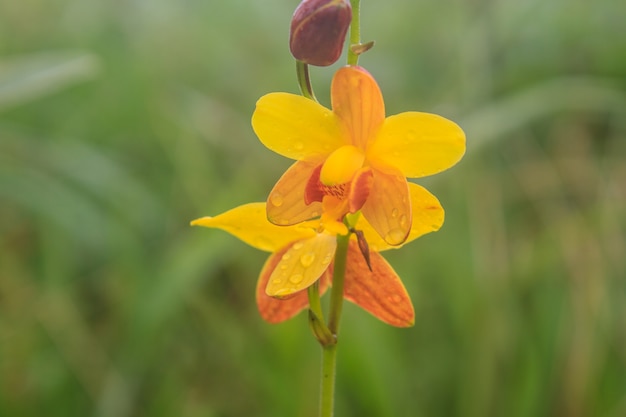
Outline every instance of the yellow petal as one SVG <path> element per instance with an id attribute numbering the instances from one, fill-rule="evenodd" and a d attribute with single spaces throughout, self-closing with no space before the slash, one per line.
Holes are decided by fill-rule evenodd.
<path id="1" fill-rule="evenodd" d="M 284 297 L 302 290 L 314 283 L 324 272 L 329 266 L 332 261 L 336 245 L 336 236 L 325 233 L 319 233 L 313 237 L 295 242 L 282 256 L 271 275 L 266 288 L 267 295 L 274 297 Z"/>
<path id="2" fill-rule="evenodd" d="M 425 234 L 439 230 L 444 221 L 444 211 L 440 203 L 436 197 L 423 187 L 413 183 L 408 183 L 412 214 L 412 225 L 408 236 L 402 245 L 390 245 L 379 235 L 363 216 L 360 217 L 355 229 L 362 230 L 371 250 L 376 251 L 381 251 L 398 248 L 407 243 Z"/>
<path id="3" fill-rule="evenodd" d="M 311 100 L 297 95 L 286 93 L 270 93 L 259 99 L 252 117 L 252 126 L 260 141 L 271 150 L 289 158 L 297 160 L 309 159 L 328 154 L 342 145 L 347 144 L 341 129 L 338 118 L 330 110 Z"/>
<path id="4" fill-rule="evenodd" d="M 438 115 L 414 112 L 407 112 L 386 118 L 374 141 L 370 145 L 367 151 L 368 160 L 374 165 L 380 164 L 397 168 L 407 177 L 414 178 L 422 177 L 434 174 L 449 168 L 458 162 L 465 153 L 465 135 L 462 129 L 455 123 Z"/>
<path id="5" fill-rule="evenodd" d="M 308 296 L 307 291 L 301 291 L 296 293 L 291 297 L 287 299 L 280 299 L 268 296 L 265 291 L 267 284 L 272 273 L 289 247 L 286 247 L 276 253 L 271 255 L 266 262 L 262 270 L 257 283 L 256 294 L 257 307 L 262 318 L 270 323 L 278 323 L 290 319 L 309 305 Z M 331 276 L 331 269 L 329 268 L 324 273 L 320 279 L 320 294 L 324 293 L 328 287 Z"/>
<path id="6" fill-rule="evenodd" d="M 411 208 L 408 185 L 404 176 L 398 172 L 384 172 L 377 170 L 373 170 L 373 183 L 367 199 L 361 210 L 364 216 L 370 224 L 387 243 L 391 245 L 399 245 L 403 243 L 407 237 L 411 228 Z"/>
<path id="7" fill-rule="evenodd" d="M 291 166 L 283 175 L 276 184 L 269 195 L 267 203 L 267 216 L 270 222 L 281 226 L 292 225 L 320 216 L 322 211 L 321 202 L 312 202 L 306 205 L 304 195 L 308 181 L 317 165 L 315 162 L 299 161 Z"/>
<path id="8" fill-rule="evenodd" d="M 309 238 L 316 235 L 314 229 L 319 222 L 307 223 L 284 227 L 273 224 L 267 220 L 265 203 L 249 203 L 235 208 L 214 217 L 204 217 L 192 221 L 190 225 L 222 229 L 250 245 L 258 249 L 270 252 L 274 252 L 294 241 Z"/>
<path id="9" fill-rule="evenodd" d="M 405 288 L 398 275 L 380 254 L 376 252 L 370 252 L 371 271 L 355 243 L 351 240 L 347 259 L 344 293 L 344 298 L 358 305 L 385 323 L 398 327 L 408 327 L 414 325 L 414 311 L 411 300 Z"/>
<path id="10" fill-rule="evenodd" d="M 332 81 L 331 88 L 331 98 L 333 112 L 338 115 L 350 136 L 352 145 L 365 149 L 368 142 L 378 131 L 384 120 L 385 114 L 383 97 L 375 80 L 367 71 L 360 67 L 354 66 L 349 66 L 338 69 Z"/>

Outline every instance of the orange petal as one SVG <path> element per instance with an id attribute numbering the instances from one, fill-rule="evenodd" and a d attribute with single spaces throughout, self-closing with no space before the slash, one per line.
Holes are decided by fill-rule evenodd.
<path id="1" fill-rule="evenodd" d="M 411 229 L 407 238 L 402 245 L 390 245 L 380 236 L 364 217 L 360 217 L 356 225 L 356 229 L 363 231 L 371 250 L 379 252 L 385 250 L 397 248 L 425 234 L 439 230 L 444 221 L 444 211 L 440 203 L 437 198 L 422 186 L 412 183 L 408 183 L 412 214 L 412 220 Z"/>
<path id="2" fill-rule="evenodd" d="M 359 250 L 356 242 L 350 241 L 346 271 L 344 293 L 344 298 L 356 304 L 382 321 L 395 327 L 408 327 L 414 325 L 414 309 L 409 296 L 399 277 L 393 269 L 378 252 L 370 252 L 371 271 Z"/>
<path id="3" fill-rule="evenodd" d="M 271 223 L 282 226 L 292 225 L 320 216 L 322 209 L 320 202 L 313 202 L 307 205 L 305 201 L 305 193 L 311 175 L 319 164 L 314 162 L 298 161 L 291 166 L 283 175 L 276 184 L 270 193 L 267 202 L 267 217 Z"/>
<path id="4" fill-rule="evenodd" d="M 256 296 L 257 306 L 261 316 L 264 320 L 270 323 L 279 323 L 291 318 L 307 307 L 309 303 L 307 291 L 303 290 L 294 294 L 290 298 L 280 299 L 268 296 L 265 291 L 267 284 L 272 273 L 289 247 L 285 247 L 284 249 L 270 256 L 263 267 L 257 283 L 256 292 Z M 320 279 L 320 294 L 324 293 L 328 287 L 332 273 L 331 269 L 327 269 Z"/>
<path id="5" fill-rule="evenodd" d="M 302 160 L 327 155 L 335 149 L 343 145 L 347 144 L 339 120 L 335 114 L 314 101 L 301 96 L 287 93 L 270 93 L 259 99 L 252 117 L 252 126 L 260 141 L 271 150 L 291 159 Z"/>
<path id="6" fill-rule="evenodd" d="M 389 245 L 400 245 L 405 241 L 411 228 L 411 204 L 407 181 L 401 173 L 391 170 L 384 172 L 377 170 L 373 170 L 373 180 L 372 187 L 367 200 L 362 208 L 362 213 L 369 223 Z"/>
<path id="7" fill-rule="evenodd" d="M 465 153 L 465 135 L 462 129 L 455 123 L 438 115 L 418 112 L 408 112 L 388 117 L 384 122 L 376 137 L 371 143 L 367 151 L 368 160 L 374 165 L 380 164 L 397 168 L 407 177 L 414 178 L 422 177 L 434 174 L 449 168 L 458 162 Z"/>
<path id="8" fill-rule="evenodd" d="M 274 297 L 285 297 L 307 288 L 321 277 L 332 261 L 336 246 L 336 236 L 326 233 L 318 233 L 314 237 L 298 241 L 291 245 L 279 260 L 272 273 L 267 284 L 266 291 L 267 295 Z"/>
<path id="9" fill-rule="evenodd" d="M 384 101 L 380 90 L 374 78 L 363 68 L 355 66 L 349 66 L 338 69 L 332 81 L 331 88 L 331 99 L 333 112 L 341 119 L 351 138 L 351 144 L 365 150 L 368 142 L 377 132 L 385 119 Z"/>

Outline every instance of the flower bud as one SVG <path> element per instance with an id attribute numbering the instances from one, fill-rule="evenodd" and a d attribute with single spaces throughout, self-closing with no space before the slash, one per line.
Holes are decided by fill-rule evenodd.
<path id="1" fill-rule="evenodd" d="M 297 59 L 307 64 L 319 66 L 329 66 L 338 60 L 342 51 L 346 34 L 352 18 L 351 6 L 349 0 L 303 0 L 296 9 L 291 22 L 290 37 L 290 49 L 293 56 Z"/>

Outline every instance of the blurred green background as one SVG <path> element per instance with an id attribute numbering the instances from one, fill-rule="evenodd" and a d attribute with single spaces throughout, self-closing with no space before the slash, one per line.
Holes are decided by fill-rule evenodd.
<path id="1" fill-rule="evenodd" d="M 261 201 L 290 162 L 262 147 L 249 125 L 255 101 L 269 91 L 297 92 L 294 64 L 287 48 L 288 25 L 297 0 L 178 0 L 0 0 L 0 415 L 64 417 L 207 416 L 315 416 L 317 408 L 320 351 L 302 316 L 275 327 L 260 320 L 254 302 L 255 279 L 266 256 L 220 231 L 188 227 L 190 219 L 221 212 L 244 202 Z M 538 416 L 626 416 L 626 30 L 626 2 L 610 0 L 364 1 L 362 7 L 363 39 L 378 42 L 360 61 L 381 84 L 389 114 L 410 110 L 436 112 L 457 121 L 468 133 L 468 154 L 456 168 L 420 182 L 439 197 L 448 215 L 442 230 L 385 255 L 404 279 L 416 307 L 416 326 L 409 329 L 391 329 L 352 305 L 346 306 L 339 354 L 337 416 L 433 417 Z M 332 69 L 313 70 L 317 96 L 326 104 Z"/>

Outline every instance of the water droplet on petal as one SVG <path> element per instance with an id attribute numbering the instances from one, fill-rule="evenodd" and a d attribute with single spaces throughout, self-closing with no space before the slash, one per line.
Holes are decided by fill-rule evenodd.
<path id="1" fill-rule="evenodd" d="M 322 260 L 322 264 L 324 265 L 328 265 L 331 261 L 332 259 L 332 255 L 328 255 Z"/>
<path id="2" fill-rule="evenodd" d="M 391 301 L 395 303 L 400 303 L 402 301 L 402 297 L 399 295 L 397 294 L 395 294 L 390 297 L 389 296 L 390 301 Z"/>
<path id="3" fill-rule="evenodd" d="M 305 245 L 301 242 L 298 242 L 294 244 L 293 247 L 294 250 L 298 250 L 300 249 Z"/>
<path id="4" fill-rule="evenodd" d="M 395 218 L 398 216 L 399 212 L 400 211 L 396 208 L 394 208 L 391 213 L 391 215 L 394 219 Z"/>
<path id="5" fill-rule="evenodd" d="M 284 271 L 285 270 L 289 267 L 285 264 L 282 264 L 280 267 L 280 269 Z"/>
<path id="6" fill-rule="evenodd" d="M 289 281 L 294 284 L 297 284 L 301 282 L 304 278 L 305 277 L 301 274 L 295 274 L 291 276 L 290 275 Z"/>
<path id="7" fill-rule="evenodd" d="M 284 202 L 283 196 L 279 193 L 273 193 L 270 197 L 270 203 L 275 206 L 278 207 L 282 206 L 282 205 Z"/>
<path id="8" fill-rule="evenodd" d="M 281 259 L 286 261 L 286 260 L 290 259 L 291 255 L 289 253 L 285 253 L 285 255 L 284 253 Z"/>
<path id="9" fill-rule="evenodd" d="M 405 227 L 407 223 L 407 216 L 404 214 L 400 216 L 399 222 L 400 226 Z"/>
<path id="10" fill-rule="evenodd" d="M 390 230 L 385 237 L 385 241 L 392 244 L 398 244 L 402 242 L 405 238 L 405 231 L 399 228 L 395 228 Z"/>
<path id="11" fill-rule="evenodd" d="M 285 288 L 281 288 L 275 291 L 273 296 L 279 298 L 289 295 L 290 293 L 289 289 Z"/>
<path id="12" fill-rule="evenodd" d="M 315 254 L 311 252 L 304 254 L 300 257 L 300 261 L 303 267 L 307 268 L 312 265 L 315 259 Z"/>
<path id="13" fill-rule="evenodd" d="M 272 280 L 272 284 L 279 284 L 283 281 L 281 279 L 277 278 L 276 278 Z"/>

